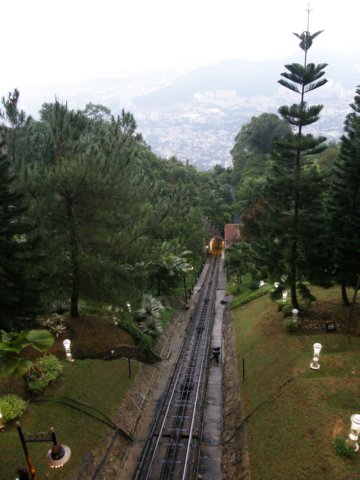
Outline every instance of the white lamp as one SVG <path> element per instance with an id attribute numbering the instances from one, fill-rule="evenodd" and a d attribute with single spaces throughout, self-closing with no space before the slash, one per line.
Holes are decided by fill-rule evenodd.
<path id="1" fill-rule="evenodd" d="M 63 345 L 66 353 L 66 359 L 71 362 L 75 361 L 74 360 L 71 353 L 71 343 L 70 339 L 66 339 L 63 341 Z"/>
<path id="2" fill-rule="evenodd" d="M 355 414 L 351 416 L 351 423 L 350 432 L 348 436 L 347 443 L 347 444 L 357 452 L 359 450 L 359 446 L 357 442 L 360 432 L 360 414 Z"/>
<path id="3" fill-rule="evenodd" d="M 46 455 L 49 467 L 55 469 L 63 467 L 65 463 L 69 460 L 71 455 L 71 451 L 69 447 L 65 445 L 64 445 L 59 444 L 55 445 L 48 451 L 47 455 Z"/>
<path id="4" fill-rule="evenodd" d="M 3 431 L 5 427 L 5 423 L 3 419 L 3 415 L 1 411 L 1 408 L 0 410 L 0 432 L 2 429 Z"/>
<path id="5" fill-rule="evenodd" d="M 310 364 L 310 368 L 314 370 L 319 370 L 320 368 L 319 360 L 320 352 L 322 348 L 322 345 L 319 343 L 315 343 L 313 346 L 313 350 L 314 350 L 312 362 Z"/>

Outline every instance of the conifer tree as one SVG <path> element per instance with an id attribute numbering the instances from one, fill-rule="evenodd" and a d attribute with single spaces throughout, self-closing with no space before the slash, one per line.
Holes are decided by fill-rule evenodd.
<path id="1" fill-rule="evenodd" d="M 311 270 L 320 276 L 320 272 L 323 267 L 321 260 L 324 260 L 321 235 L 321 221 L 322 205 L 321 200 L 322 180 L 316 167 L 311 159 L 313 155 L 321 152 L 324 148 L 325 137 L 315 137 L 304 132 L 305 128 L 318 120 L 323 106 L 317 105 L 309 106 L 305 100 L 305 95 L 325 84 L 327 80 L 322 78 L 326 64 L 316 65 L 307 61 L 308 51 L 312 45 L 313 41 L 321 32 L 312 34 L 307 30 L 300 34 L 295 34 L 300 40 L 300 47 L 304 52 L 304 64 L 293 63 L 285 66 L 287 71 L 281 74 L 280 84 L 300 96 L 300 103 L 289 106 L 283 106 L 279 108 L 279 115 L 293 127 L 293 132 L 284 140 L 278 141 L 274 152 L 272 172 L 267 194 L 268 206 L 270 213 L 267 233 L 272 236 L 275 256 L 271 254 L 272 249 L 267 249 L 274 260 L 276 254 L 280 264 L 285 264 L 288 270 L 288 275 L 291 292 L 291 299 L 293 308 L 299 308 L 297 294 L 297 284 L 300 275 L 308 275 Z"/>
<path id="2" fill-rule="evenodd" d="M 351 104 L 352 112 L 348 114 L 344 123 L 344 134 L 341 139 L 341 148 L 339 157 L 334 166 L 334 179 L 332 191 L 332 197 L 330 206 L 332 215 L 332 233 L 334 241 L 336 272 L 342 288 L 342 298 L 345 305 L 350 303 L 347 295 L 346 286 L 354 287 L 356 293 L 359 287 L 360 267 L 360 86 L 357 86 L 353 104 Z"/>
<path id="3" fill-rule="evenodd" d="M 4 141 L 0 138 L 0 329 L 8 330 L 21 327 L 26 321 L 34 317 L 38 303 L 38 289 L 35 277 L 36 268 L 33 261 L 34 257 L 34 242 L 31 237 L 32 228 L 26 223 L 25 215 L 26 211 L 23 196 L 15 189 L 15 178 L 11 172 L 10 164 L 7 158 L 6 146 Z"/>

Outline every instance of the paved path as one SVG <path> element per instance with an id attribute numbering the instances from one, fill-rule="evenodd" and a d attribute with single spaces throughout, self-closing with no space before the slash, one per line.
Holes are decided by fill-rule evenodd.
<path id="1" fill-rule="evenodd" d="M 222 452 L 223 412 L 223 394 L 222 390 L 223 380 L 223 361 L 224 357 L 222 329 L 223 318 L 225 306 L 222 302 L 225 296 L 226 282 L 226 275 L 224 271 L 224 261 L 221 257 L 219 272 L 218 285 L 215 306 L 215 312 L 211 343 L 211 348 L 216 347 L 220 347 L 220 357 L 218 363 L 214 358 L 210 359 L 208 386 L 204 413 L 203 436 L 203 441 L 200 461 L 198 478 L 210 480 L 220 480 L 222 476 L 221 468 Z"/>

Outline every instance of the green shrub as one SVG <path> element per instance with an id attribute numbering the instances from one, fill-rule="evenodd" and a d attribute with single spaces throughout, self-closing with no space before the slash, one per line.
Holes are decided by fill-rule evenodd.
<path id="1" fill-rule="evenodd" d="M 154 340 L 151 336 L 146 334 L 140 330 L 134 322 L 128 319 L 124 318 L 120 320 L 120 326 L 126 331 L 134 338 L 139 341 L 139 345 L 145 350 L 151 350 L 154 345 Z"/>
<path id="2" fill-rule="evenodd" d="M 6 395 L 1 397 L 0 398 L 0 410 L 3 416 L 3 421 L 7 422 L 21 417 L 25 411 L 28 405 L 28 402 L 15 395 Z"/>
<path id="3" fill-rule="evenodd" d="M 288 317 L 283 321 L 283 326 L 290 332 L 294 332 L 300 329 L 300 323 L 298 319 L 295 319 Z"/>
<path id="4" fill-rule="evenodd" d="M 56 380 L 62 372 L 63 367 L 61 363 L 55 355 L 48 355 L 42 357 L 36 361 L 31 369 L 27 375 L 27 383 L 29 390 L 35 393 L 41 393 L 48 385 L 50 383 Z"/>
<path id="5" fill-rule="evenodd" d="M 231 304 L 231 308 L 233 309 L 241 306 L 252 301 L 253 300 L 265 295 L 270 292 L 270 287 L 266 286 L 265 287 L 259 288 L 256 290 L 246 290 L 246 291 L 242 293 L 233 300 Z"/>
<path id="6" fill-rule="evenodd" d="M 342 457 L 349 458 L 353 458 L 355 454 L 355 450 L 348 445 L 345 438 L 337 436 L 335 440 L 335 450 L 337 455 Z"/>

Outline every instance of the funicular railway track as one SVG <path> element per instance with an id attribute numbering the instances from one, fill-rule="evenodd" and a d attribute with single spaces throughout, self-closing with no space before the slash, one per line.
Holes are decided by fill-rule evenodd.
<path id="1" fill-rule="evenodd" d="M 142 458 L 133 480 L 189 480 L 195 478 L 198 464 L 202 429 L 202 420 L 207 383 L 207 375 L 211 334 L 219 265 L 219 256 L 212 256 L 188 326 L 186 335 L 177 361 L 169 381 L 156 417 L 142 454 Z"/>

